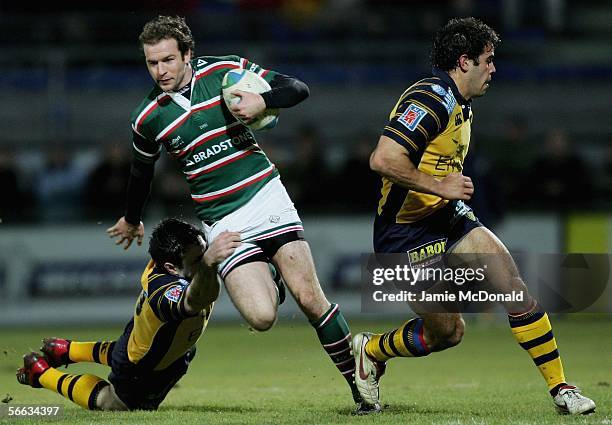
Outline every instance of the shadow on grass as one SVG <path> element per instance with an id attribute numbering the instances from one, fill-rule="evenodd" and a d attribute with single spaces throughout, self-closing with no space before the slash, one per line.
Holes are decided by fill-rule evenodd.
<path id="1" fill-rule="evenodd" d="M 420 406 L 415 404 L 401 403 L 395 403 L 392 405 L 384 405 L 381 414 L 390 416 L 393 415 L 418 414 L 428 415 L 441 414 L 448 414 L 450 415 L 456 413 L 456 409 L 454 409 L 449 406 L 448 408 L 440 407 L 433 408 Z M 336 411 L 341 415 L 354 415 L 354 408 L 343 408 Z M 370 415 L 362 415 L 365 416 L 372 416 Z"/>
<path id="2" fill-rule="evenodd" d="M 216 405 L 184 405 L 180 406 L 174 406 L 160 407 L 158 411 L 175 411 L 188 412 L 211 413 L 236 413 L 240 414 L 251 413 L 256 413 L 264 411 L 266 409 L 259 408 L 240 406 Z"/>

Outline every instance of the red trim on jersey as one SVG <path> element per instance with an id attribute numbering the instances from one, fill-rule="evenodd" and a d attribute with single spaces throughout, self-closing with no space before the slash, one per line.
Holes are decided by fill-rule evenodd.
<path id="1" fill-rule="evenodd" d="M 213 132 L 206 137 L 196 143 L 183 151 L 176 154 L 176 157 L 180 158 L 184 156 L 188 153 L 192 151 L 197 147 L 219 136 L 227 133 L 227 127 L 222 130 L 217 132 Z"/>
<path id="2" fill-rule="evenodd" d="M 193 109 L 187 114 L 178 122 L 172 127 L 166 131 L 164 133 L 159 139 L 161 140 L 169 136 L 181 125 L 194 113 L 211 108 L 220 104 L 221 99 L 217 100 L 217 101 L 207 104 L 201 106 L 197 108 Z"/>
<path id="3" fill-rule="evenodd" d="M 206 71 L 201 73 L 201 74 L 196 75 L 196 81 L 203 77 L 212 73 L 220 69 L 228 68 L 231 69 L 235 69 L 240 68 L 240 65 L 234 64 L 220 64 L 218 65 L 212 66 L 211 68 Z"/>
<path id="4" fill-rule="evenodd" d="M 226 192 L 221 193 L 209 196 L 198 198 L 191 198 L 196 202 L 200 203 L 207 202 L 221 198 L 227 196 L 264 179 L 272 174 L 274 170 L 273 166 L 269 171 L 254 179 L 232 189 Z"/>
<path id="5" fill-rule="evenodd" d="M 157 99 L 149 105 L 150 109 L 135 123 L 137 130 L 144 121 L 152 112 L 154 110 L 159 106 L 160 102 L 164 100 L 164 99 L 169 96 L 165 95 Z"/>
<path id="6" fill-rule="evenodd" d="M 210 168 L 201 171 L 195 174 L 188 176 L 186 179 L 191 180 L 203 174 L 209 173 L 231 163 L 232 163 L 253 153 L 254 153 L 255 149 L 251 149 L 240 154 L 224 162 L 221 162 L 214 166 Z"/>
<path id="7" fill-rule="evenodd" d="M 269 70 L 263 70 L 263 73 L 262 71 L 261 76 L 262 78 L 266 76 L 269 72 Z"/>
<path id="8" fill-rule="evenodd" d="M 192 110 L 191 113 L 193 113 L 211 108 L 212 107 L 219 105 L 221 101 L 221 98 L 216 101 L 209 104 L 204 105 L 199 107 Z"/>

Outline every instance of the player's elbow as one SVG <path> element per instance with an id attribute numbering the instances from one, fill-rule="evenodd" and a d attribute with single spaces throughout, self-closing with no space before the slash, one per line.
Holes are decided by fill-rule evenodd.
<path id="1" fill-rule="evenodd" d="M 295 86 L 297 86 L 297 90 L 300 98 L 300 102 L 306 99 L 310 96 L 310 90 L 307 84 L 299 80 L 297 80 L 298 84 Z"/>
<path id="2" fill-rule="evenodd" d="M 380 175 L 384 175 L 387 168 L 387 162 L 383 153 L 378 149 L 377 149 L 371 154 L 369 162 L 370 169 Z"/>

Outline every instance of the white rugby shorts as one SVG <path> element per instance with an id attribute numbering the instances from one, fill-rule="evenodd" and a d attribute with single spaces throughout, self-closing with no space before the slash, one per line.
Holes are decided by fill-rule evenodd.
<path id="1" fill-rule="evenodd" d="M 240 232 L 242 239 L 242 243 L 235 252 L 218 266 L 218 272 L 222 280 L 238 264 L 249 257 L 263 254 L 263 250 L 255 243 L 257 241 L 296 231 L 303 231 L 302 223 L 296 209 L 279 177 L 276 177 L 259 190 L 257 194 L 243 206 L 211 225 L 202 223 L 207 243 L 212 241 L 223 231 Z"/>

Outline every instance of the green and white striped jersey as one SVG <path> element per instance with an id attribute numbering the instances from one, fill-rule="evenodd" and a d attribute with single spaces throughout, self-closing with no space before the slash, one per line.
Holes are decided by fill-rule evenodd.
<path id="1" fill-rule="evenodd" d="M 274 78 L 275 72 L 266 70 L 244 58 L 234 55 L 219 57 L 205 56 L 196 58 L 191 61 L 193 71 L 190 100 L 178 93 L 165 93 L 157 85 L 134 111 L 131 118 L 132 130 L 141 137 L 135 137 L 133 152 L 137 160 L 145 162 L 154 162 L 159 158 L 162 145 L 170 155 L 177 160 L 188 183 L 198 218 L 206 222 L 216 221 L 242 206 L 252 198 L 268 181 L 277 176 L 278 172 L 258 145 L 253 132 L 234 118 L 226 107 L 222 97 L 222 80 L 227 70 L 240 68 L 257 72 L 269 82 Z"/>

